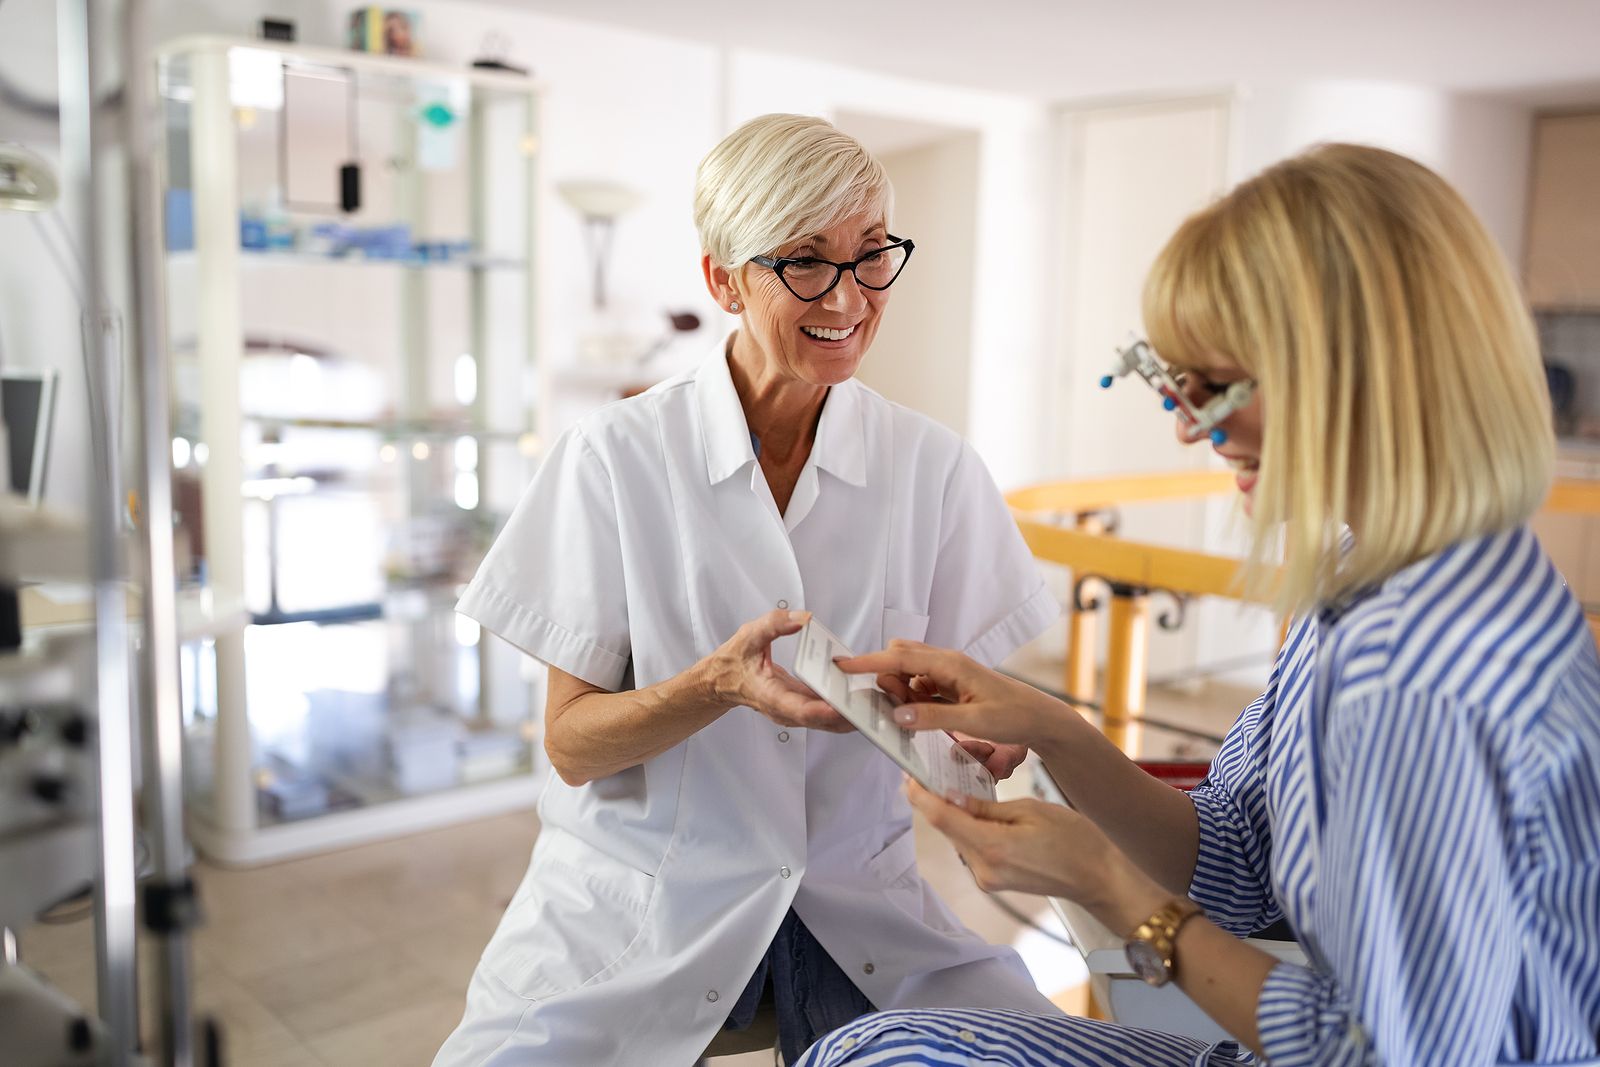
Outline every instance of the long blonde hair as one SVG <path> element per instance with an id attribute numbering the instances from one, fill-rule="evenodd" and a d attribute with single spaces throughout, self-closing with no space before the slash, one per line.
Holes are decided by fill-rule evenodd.
<path id="1" fill-rule="evenodd" d="M 1331 143 L 1279 163 L 1187 220 L 1162 250 L 1145 284 L 1143 316 L 1155 351 L 1177 366 L 1197 366 L 1219 355 L 1237 364 L 1259 383 L 1264 425 L 1259 481 L 1254 500 L 1252 574 L 1259 584 L 1264 560 L 1280 531 L 1285 537 L 1285 566 L 1277 600 L 1284 610 L 1299 612 L 1371 585 L 1454 542 L 1515 527 L 1528 519 L 1547 494 L 1554 456 L 1553 422 L 1533 324 L 1502 254 L 1462 198 L 1439 175 L 1403 156 L 1371 147 Z M 1339 547 L 1344 526 L 1354 535 L 1348 554 Z"/>

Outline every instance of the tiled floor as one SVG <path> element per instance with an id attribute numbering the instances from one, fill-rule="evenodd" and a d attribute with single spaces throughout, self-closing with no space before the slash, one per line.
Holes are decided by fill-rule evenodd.
<path id="1" fill-rule="evenodd" d="M 194 938 L 197 1008 L 223 1024 L 229 1067 L 405 1067 L 426 1064 L 459 1017 L 468 977 L 525 868 L 538 825 L 531 813 L 520 813 L 317 857 L 246 871 L 225 870 L 201 863 L 196 872 L 209 920 Z M 946 843 L 919 825 L 919 857 L 926 876 L 970 927 L 991 940 L 1022 943 L 1036 978 L 1066 1006 L 1082 1004 L 1076 954 L 1023 927 L 975 886 Z M 94 993 L 92 929 L 87 921 L 65 925 L 34 925 L 20 934 L 22 958 L 74 997 L 92 1005 Z M 1187 692 L 1152 692 L 1150 712 L 1156 716 L 1220 733 L 1253 694 L 1220 686 L 1201 686 Z M 1205 744 L 1151 730 L 1146 737 L 1152 750 L 1179 748 L 1203 756 Z M 1038 898 L 1007 896 L 1012 905 L 1048 924 L 1046 904 Z M 760 1067 L 771 1057 L 754 1055 L 718 1060 L 718 1067 Z M 1052 666 L 1047 656 L 1028 665 L 1048 681 Z"/>

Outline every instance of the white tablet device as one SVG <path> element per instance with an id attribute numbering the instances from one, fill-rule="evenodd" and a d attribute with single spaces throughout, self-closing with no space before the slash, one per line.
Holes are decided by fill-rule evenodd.
<path id="1" fill-rule="evenodd" d="M 794 674 L 924 787 L 944 797 L 952 791 L 991 800 L 995 799 L 995 782 L 989 771 L 941 730 L 909 731 L 893 722 L 893 701 L 877 687 L 872 676 L 847 674 L 834 663 L 835 659 L 851 657 L 854 653 L 813 617 L 799 633 Z"/>

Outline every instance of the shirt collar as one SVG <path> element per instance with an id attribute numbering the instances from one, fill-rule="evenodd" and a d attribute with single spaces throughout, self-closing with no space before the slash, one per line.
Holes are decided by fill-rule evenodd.
<path id="1" fill-rule="evenodd" d="M 731 376 L 726 350 L 719 346 L 696 371 L 695 380 L 709 483 L 717 485 L 756 459 L 748 424 Z M 851 485 L 866 486 L 865 421 L 860 398 L 861 386 L 852 379 L 831 388 L 824 404 L 812 450 L 811 462 Z"/>
<path id="2" fill-rule="evenodd" d="M 719 345 L 698 369 L 695 376 L 697 398 L 706 458 L 708 482 L 717 484 L 731 476 L 755 459 L 749 428 L 731 376 L 725 350 Z"/>
<path id="3" fill-rule="evenodd" d="M 862 387 L 853 378 L 831 388 L 822 410 L 811 458 L 817 467 L 854 486 L 866 486 L 865 435 L 865 421 L 860 395 Z"/>

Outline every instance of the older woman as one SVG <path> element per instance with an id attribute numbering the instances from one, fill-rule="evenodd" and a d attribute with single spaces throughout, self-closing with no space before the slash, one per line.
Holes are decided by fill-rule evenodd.
<path id="1" fill-rule="evenodd" d="M 1299 614 L 1263 696 L 1242 714 L 1203 784 L 1188 797 L 1148 777 L 1061 704 L 952 653 L 909 644 L 847 664 L 847 669 L 925 677 L 960 704 L 908 703 L 898 714 L 920 729 L 982 721 L 992 737 L 1033 743 L 1077 810 L 1029 801 L 959 807 L 918 791 L 913 802 L 951 837 L 982 884 L 1074 898 L 1129 940 L 1129 962 L 1155 985 L 1172 979 L 1225 1029 L 1273 1064 L 1407 1065 L 1600 1064 L 1600 659 L 1579 607 L 1524 523 L 1548 490 L 1554 435 L 1531 322 L 1498 250 L 1457 193 L 1419 163 L 1376 149 L 1334 144 L 1273 167 L 1190 219 L 1160 254 L 1144 293 L 1153 346 L 1184 374 L 1168 387 L 1190 441 L 1216 416 L 1262 549 L 1286 532 L 1282 601 Z M 878 1015 L 824 1039 L 805 1064 L 1185 1065 L 1249 1060 L 1244 1050 L 1084 1020 L 931 1012 Z M 1311 965 L 1283 964 L 1237 939 L 1284 917 L 1295 930 Z"/>
<path id="2" fill-rule="evenodd" d="M 464 1020 L 439 1054 L 438 1065 L 692 1064 L 720 1028 L 746 1026 L 764 995 L 775 1000 L 782 1047 L 791 1063 L 816 1036 L 875 1007 L 1021 1003 L 1049 1012 L 1017 956 L 966 931 L 916 873 L 910 815 L 895 766 L 785 671 L 795 633 L 812 612 L 855 648 L 924 637 L 993 664 L 1048 625 L 1057 611 L 981 461 L 954 435 L 854 382 L 913 244 L 890 233 L 891 188 L 882 167 L 853 140 L 819 119 L 770 114 L 736 130 L 701 163 L 695 198 L 707 287 L 739 325 L 724 349 L 695 371 L 590 414 L 556 444 L 463 598 L 459 609 L 550 666 L 545 745 L 556 773 L 541 800 L 542 829 L 529 870 L 472 978 Z M 999 776 L 1010 773 L 1023 750 L 971 743 Z"/>

